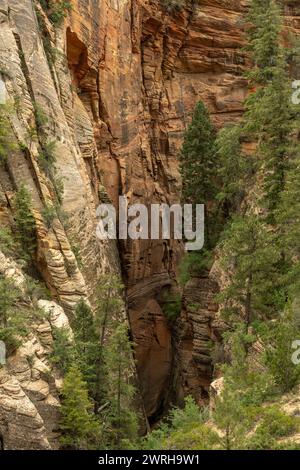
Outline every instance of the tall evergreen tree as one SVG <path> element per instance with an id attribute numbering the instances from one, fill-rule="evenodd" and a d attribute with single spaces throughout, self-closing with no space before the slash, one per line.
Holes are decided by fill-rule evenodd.
<path id="1" fill-rule="evenodd" d="M 259 216 L 253 215 L 235 217 L 229 228 L 225 233 L 220 255 L 221 263 L 229 276 L 229 283 L 221 292 L 218 297 L 220 302 L 224 303 L 223 312 L 226 318 L 238 323 L 243 317 L 247 329 L 257 316 L 269 316 L 275 313 L 285 300 L 284 294 L 280 289 L 280 280 L 278 276 L 278 264 L 280 260 L 280 254 L 272 231 L 261 221 Z"/>
<path id="2" fill-rule="evenodd" d="M 116 323 L 116 320 L 120 319 L 120 314 L 123 308 L 122 293 L 123 285 L 118 276 L 108 274 L 100 277 L 97 292 L 97 300 L 96 323 L 99 336 L 100 350 L 102 352 L 106 335 Z"/>
<path id="3" fill-rule="evenodd" d="M 237 211 L 242 200 L 245 195 L 246 188 L 253 179 L 252 176 L 254 168 L 254 162 L 252 157 L 243 154 L 241 141 L 243 136 L 243 126 L 239 124 L 231 125 L 226 126 L 219 131 L 216 140 L 216 152 L 218 160 L 218 175 L 220 182 L 220 186 L 219 191 L 216 197 L 221 203 L 224 218 L 229 218 L 233 213 Z"/>
<path id="4" fill-rule="evenodd" d="M 133 358 L 132 345 L 129 338 L 128 329 L 124 317 L 125 313 L 122 298 L 122 292 L 123 286 L 118 276 L 109 274 L 101 277 L 97 291 L 98 297 L 98 304 L 96 312 L 96 325 L 99 342 L 99 361 L 97 370 L 98 376 L 97 382 L 102 385 L 98 390 L 97 402 L 102 405 L 99 410 L 105 425 L 107 441 L 117 448 L 125 447 L 137 437 L 137 417 L 135 412 L 133 399 L 135 392 L 134 383 Z M 100 412 L 103 406 L 103 413 Z"/>
<path id="5" fill-rule="evenodd" d="M 282 49 L 280 44 L 279 37 L 282 27 L 281 9 L 277 0 L 250 0 L 249 11 L 247 19 L 250 24 L 248 31 L 249 42 L 246 49 L 250 51 L 255 68 L 250 73 L 250 77 L 256 82 L 263 84 L 269 83 L 277 73 L 277 70 L 283 66 L 282 59 Z"/>
<path id="6" fill-rule="evenodd" d="M 119 449 L 127 446 L 134 442 L 137 438 L 138 427 L 137 416 L 134 410 L 134 405 L 133 401 L 136 391 L 133 385 L 134 375 L 134 371 L 132 365 L 132 346 L 128 337 L 128 327 L 124 324 L 119 324 L 115 328 L 110 337 L 109 342 L 105 348 L 105 361 L 108 380 L 108 396 L 110 399 L 110 407 L 108 420 L 110 424 L 110 433 L 112 437 L 112 442 L 115 447 Z"/>
<path id="7" fill-rule="evenodd" d="M 76 359 L 76 353 L 73 340 L 70 336 L 69 330 L 65 328 L 53 328 L 52 330 L 54 339 L 50 356 L 50 362 L 59 368 L 59 369 L 63 375 L 67 374 L 70 368 L 74 363 Z"/>
<path id="8" fill-rule="evenodd" d="M 87 386 L 78 367 L 73 365 L 65 377 L 62 390 L 62 395 L 63 399 L 61 409 L 61 420 L 60 427 L 62 434 L 60 441 L 63 448 L 79 450 L 97 449 L 99 447 L 101 435 L 101 428 L 99 423 L 96 419 L 92 412 L 93 405 L 89 399 L 88 394 Z"/>
<path id="9" fill-rule="evenodd" d="M 213 220 L 213 216 L 209 217 L 208 205 L 214 200 L 217 192 L 217 179 L 216 175 L 217 171 L 217 161 L 215 151 L 215 131 L 210 119 L 209 114 L 203 102 L 199 101 L 195 108 L 192 120 L 185 133 L 184 140 L 179 157 L 180 161 L 180 169 L 183 185 L 183 201 L 186 203 L 201 204 L 205 204 L 206 220 L 206 247 L 210 248 L 212 244 L 213 235 L 213 228 L 211 227 Z"/>
<path id="10" fill-rule="evenodd" d="M 180 166 L 183 182 L 183 197 L 185 201 L 195 203 L 204 203 L 214 198 L 215 194 L 215 187 L 214 182 L 216 171 L 216 160 L 214 151 L 215 133 L 214 128 L 210 120 L 209 114 L 203 102 L 199 101 L 195 107 L 192 120 L 185 134 L 180 156 Z"/>
<path id="11" fill-rule="evenodd" d="M 90 394 L 95 399 L 97 395 L 97 388 L 99 385 L 97 382 L 97 368 L 99 367 L 100 355 L 99 351 L 100 351 L 99 343 L 96 330 L 95 321 L 91 309 L 82 298 L 76 306 L 72 328 L 73 326 L 75 347 L 77 360 L 85 381 L 87 382 Z"/>
<path id="12" fill-rule="evenodd" d="M 292 360 L 293 351 L 293 343 L 295 339 L 299 338 L 300 328 L 296 317 L 292 305 L 288 305 L 277 321 L 270 324 L 266 330 L 264 337 L 265 360 L 265 364 L 270 372 L 273 376 L 275 381 L 281 392 L 285 393 L 291 390 L 300 380 L 300 365 L 294 364 Z"/>
<path id="13" fill-rule="evenodd" d="M 282 15 L 281 9 L 277 0 L 251 0 L 249 18 L 251 24 L 249 35 L 249 48 L 251 57 L 254 63 L 254 68 L 248 74 L 250 86 L 256 90 L 250 94 L 245 103 L 246 109 L 244 117 L 244 131 L 257 145 L 255 153 L 260 165 L 260 171 L 263 176 L 264 184 L 264 196 L 263 200 L 269 212 L 269 221 L 274 223 L 273 211 L 278 207 L 281 192 L 285 187 L 286 173 L 289 168 L 291 160 L 295 154 L 295 140 L 293 136 L 296 111 L 291 100 L 291 81 L 289 77 L 289 65 L 287 59 L 287 50 L 281 45 Z"/>

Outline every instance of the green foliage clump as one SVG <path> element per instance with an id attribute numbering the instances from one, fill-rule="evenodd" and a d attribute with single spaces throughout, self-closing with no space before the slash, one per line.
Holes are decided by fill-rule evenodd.
<path id="1" fill-rule="evenodd" d="M 15 219 L 16 227 L 18 231 L 17 237 L 23 249 L 24 253 L 31 257 L 35 254 L 36 246 L 36 225 L 34 217 L 32 213 L 32 203 L 30 194 L 26 186 L 22 185 L 18 190 L 16 194 L 15 201 Z"/>
<path id="2" fill-rule="evenodd" d="M 299 428 L 299 418 L 288 416 L 276 405 L 264 405 L 276 398 L 276 382 L 272 372 L 264 369 L 256 370 L 248 353 L 249 346 L 255 341 L 255 337 L 244 333 L 242 327 L 226 338 L 231 340 L 231 349 L 232 359 L 231 364 L 223 367 L 224 377 L 224 384 L 221 395 L 217 397 L 212 417 L 217 426 L 223 433 L 221 440 L 222 447 L 228 450 L 239 449 L 269 449 L 276 448 L 279 439 L 295 433 Z"/>
<path id="3" fill-rule="evenodd" d="M 63 0 L 55 1 L 55 2 L 51 0 L 49 2 L 49 11 L 48 9 L 49 17 L 50 21 L 56 26 L 59 26 L 64 20 L 72 9 L 72 5 L 71 1 L 67 0 Z"/>
<path id="4" fill-rule="evenodd" d="M 175 408 L 171 410 L 166 421 L 163 421 L 159 426 L 146 436 L 142 442 L 142 448 L 148 450 L 168 449 L 181 450 L 198 450 L 217 449 L 219 446 L 219 436 L 206 423 L 208 417 L 208 413 L 206 409 L 201 410 L 196 404 L 191 396 L 185 398 L 185 403 L 183 409 Z"/>
<path id="5" fill-rule="evenodd" d="M 54 190 L 55 202 L 54 206 L 57 213 L 60 212 L 60 205 L 62 204 L 64 187 L 63 180 L 61 177 L 57 176 L 56 161 L 57 161 L 56 154 L 56 150 L 57 142 L 54 140 L 46 140 L 44 129 L 48 121 L 48 117 L 41 106 L 35 102 L 34 107 L 36 127 L 29 130 L 29 137 L 30 143 L 35 137 L 39 137 L 40 149 L 38 156 L 39 165 L 51 182 Z M 50 213 L 51 212 L 49 207 L 45 207 L 44 210 L 45 221 L 48 226 L 52 223 L 54 216 L 54 212 Z"/>
<path id="6" fill-rule="evenodd" d="M 299 430 L 299 418 L 293 416 L 289 416 L 279 409 L 278 406 L 273 405 L 262 410 L 262 417 L 253 434 L 248 439 L 246 445 L 247 449 L 263 450 L 278 449 L 278 439 L 291 436 Z M 286 449 L 288 445 L 284 444 L 282 448 Z"/>
<path id="7" fill-rule="evenodd" d="M 53 222 L 57 216 L 57 212 L 55 206 L 51 205 L 45 205 L 43 209 L 42 210 L 42 216 L 45 223 L 48 228 L 50 228 L 51 227 Z"/>
<path id="8" fill-rule="evenodd" d="M 199 204 L 214 200 L 217 193 L 217 180 L 216 176 L 217 168 L 217 163 L 215 147 L 215 131 L 204 103 L 200 101 L 195 108 L 191 123 L 185 133 L 184 140 L 179 156 L 180 164 L 180 168 L 183 184 L 183 202 L 188 203 Z M 206 203 L 205 208 L 205 243 L 207 248 L 211 248 L 215 237 L 217 217 L 213 209 L 208 210 L 208 206 Z"/>
<path id="9" fill-rule="evenodd" d="M 74 337 L 72 341 L 67 331 L 59 330 L 55 331 L 53 352 L 51 356 L 51 361 L 58 366 L 67 379 L 76 364 L 77 374 L 80 373 L 80 379 L 90 399 L 94 409 L 94 415 L 102 422 L 101 438 L 98 444 L 103 448 L 132 448 L 137 439 L 138 425 L 137 415 L 134 408 L 134 399 L 136 392 L 133 382 L 134 376 L 134 369 L 132 365 L 132 345 L 128 336 L 128 328 L 123 318 L 122 285 L 117 276 L 108 275 L 101 277 L 98 289 L 98 306 L 94 314 L 83 299 L 77 304 L 72 323 Z M 63 445 L 74 447 L 85 446 L 87 441 L 92 446 L 87 427 L 87 434 L 78 437 L 77 444 L 71 438 L 71 421 L 68 416 L 69 405 L 65 411 L 62 429 L 63 433 L 62 440 Z M 70 423 L 66 429 L 66 422 Z M 74 413 L 71 408 L 70 413 Z"/>
<path id="10" fill-rule="evenodd" d="M 246 106 L 244 130 L 252 140 L 258 143 L 255 151 L 256 157 L 261 163 L 261 170 L 264 181 L 264 193 L 263 202 L 269 213 L 269 221 L 273 222 L 273 212 L 277 209 L 281 192 L 285 189 L 286 175 L 298 147 L 294 137 L 294 132 L 297 127 L 295 120 L 297 110 L 291 99 L 291 80 L 289 76 L 289 66 L 286 50 L 282 44 L 280 37 L 283 28 L 282 7 L 275 1 L 263 2 L 259 0 L 252 0 L 250 7 L 249 19 L 252 26 L 249 31 L 250 44 L 248 48 L 255 66 L 248 74 L 251 86 L 256 90 L 248 96 L 245 104 Z"/>
<path id="11" fill-rule="evenodd" d="M 25 311 L 20 309 L 17 304 L 21 297 L 21 292 L 15 284 L 13 280 L 0 276 L 0 338 L 6 345 L 8 355 L 15 350 L 20 344 L 20 338 L 26 331 L 25 327 L 26 321 Z"/>
<path id="12" fill-rule="evenodd" d="M 8 324 L 10 315 L 13 311 L 13 306 L 14 308 L 15 303 L 20 296 L 20 291 L 15 285 L 13 281 L 7 278 L 0 276 L 0 323 L 2 328 L 6 328 Z"/>
<path id="13" fill-rule="evenodd" d="M 16 146 L 12 139 L 12 135 L 13 136 L 9 120 L 9 116 L 10 110 L 8 106 L 4 104 L 0 104 L 0 165 L 5 163 L 10 152 L 16 148 Z"/>
<path id="14" fill-rule="evenodd" d="M 253 171 L 254 163 L 252 157 L 243 155 L 241 143 L 243 128 L 239 125 L 228 125 L 219 131 L 216 140 L 216 152 L 218 160 L 218 174 L 220 181 L 219 190 L 216 197 L 223 206 L 224 215 L 228 217 L 232 212 L 236 210 L 245 193 L 245 185 L 250 182 Z"/>
<path id="15" fill-rule="evenodd" d="M 196 204 L 205 203 L 205 209 L 204 209 L 205 221 L 204 248 L 199 252 L 188 253 L 184 256 L 179 269 L 179 279 L 182 284 L 186 283 L 190 277 L 203 275 L 209 270 L 212 264 L 212 250 L 218 241 L 222 226 L 222 215 L 217 198 L 220 184 L 218 172 L 219 166 L 216 143 L 216 135 L 215 130 L 211 122 L 208 111 L 203 102 L 199 101 L 195 108 L 192 120 L 185 133 L 184 140 L 179 156 L 180 164 L 180 171 L 183 183 L 183 187 L 182 198 L 184 203 L 189 203 Z"/>
<path id="16" fill-rule="evenodd" d="M 223 313 L 227 320 L 238 321 L 243 317 L 247 328 L 257 316 L 270 315 L 284 304 L 284 292 L 280 293 L 280 278 L 278 274 L 278 266 L 281 256 L 273 233 L 258 215 L 248 215 L 243 217 L 236 216 L 225 233 L 221 248 L 221 264 L 230 276 L 230 282 L 216 298 L 224 304 Z"/>
<path id="17" fill-rule="evenodd" d="M 199 252 L 197 251 L 190 252 L 185 254 L 181 261 L 179 265 L 179 281 L 181 285 L 185 285 L 192 277 L 200 277 L 206 274 L 210 269 L 213 263 L 213 252 L 205 249 Z"/>
<path id="18" fill-rule="evenodd" d="M 42 168 L 47 176 L 50 177 L 52 176 L 54 167 L 56 162 L 55 150 L 56 146 L 56 141 L 52 140 L 43 145 L 43 149 L 42 150 L 39 154 L 39 161 Z"/>
<path id="19" fill-rule="evenodd" d="M 100 360 L 99 343 L 99 337 L 97 334 L 94 317 L 91 309 L 82 298 L 76 306 L 72 327 L 74 332 L 74 338 L 77 363 L 80 368 L 89 390 L 90 395 L 96 400 L 98 396 L 98 387 L 101 387 L 100 379 L 98 375 L 98 369 Z"/>
<path id="20" fill-rule="evenodd" d="M 199 101 L 194 110 L 192 120 L 185 133 L 184 140 L 179 157 L 180 159 L 180 169 L 183 181 L 183 197 L 184 201 L 191 202 L 203 203 L 214 198 L 215 194 L 215 186 L 213 182 L 215 178 L 216 168 L 215 149 L 214 145 L 215 141 L 215 133 L 214 128 L 210 120 L 209 114 L 203 102 Z"/>
<path id="21" fill-rule="evenodd" d="M 16 250 L 16 241 L 15 241 L 11 231 L 8 227 L 1 227 L 0 230 L 0 250 L 7 256 L 12 256 L 15 254 Z"/>
<path id="22" fill-rule="evenodd" d="M 72 241 L 71 239 L 71 248 L 74 255 L 76 259 L 79 269 L 83 268 L 84 264 L 83 263 L 83 259 L 81 253 L 79 244 L 75 241 Z"/>
<path id="23" fill-rule="evenodd" d="M 291 390 L 300 380 L 300 366 L 292 362 L 293 349 L 292 345 L 295 338 L 299 338 L 300 332 L 299 324 L 296 321 L 292 307 L 288 306 L 278 320 L 269 324 L 264 337 L 264 348 L 265 346 L 264 360 L 265 364 L 272 375 L 281 392 L 285 393 Z"/>
<path id="24" fill-rule="evenodd" d="M 181 10 L 186 4 L 186 0 L 161 0 L 162 7 L 169 13 L 175 13 Z"/>
<path id="25" fill-rule="evenodd" d="M 53 339 L 54 339 L 50 356 L 50 362 L 57 367 L 62 373 L 64 376 L 70 369 L 70 368 L 74 363 L 76 355 L 73 341 L 70 337 L 70 333 L 68 329 L 64 328 L 53 328 Z"/>
<path id="26" fill-rule="evenodd" d="M 166 293 L 163 295 L 163 299 L 162 310 L 168 321 L 172 322 L 174 321 L 180 316 L 182 303 L 181 296 L 179 293 Z"/>
<path id="27" fill-rule="evenodd" d="M 105 367 L 108 379 L 107 396 L 110 400 L 106 432 L 107 437 L 113 448 L 127 448 L 131 443 L 136 441 L 138 432 L 138 426 L 137 415 L 133 408 L 133 401 L 136 391 L 132 383 L 134 371 L 132 368 L 132 345 L 128 337 L 128 327 L 124 324 L 118 324 L 110 335 L 109 344 L 105 347 L 104 352 Z"/>
<path id="28" fill-rule="evenodd" d="M 60 439 L 61 444 L 63 448 L 76 450 L 83 449 L 85 450 L 98 448 L 101 436 L 101 429 L 100 424 L 92 413 L 93 405 L 88 396 L 88 391 L 79 368 L 73 365 L 68 372 L 64 379 L 62 391 L 61 421 L 60 428 L 63 433 Z"/>
<path id="29" fill-rule="evenodd" d="M 51 140 L 43 144 L 42 149 L 39 153 L 39 163 L 44 172 L 49 179 L 52 183 L 55 193 L 55 197 L 56 209 L 53 205 L 53 209 L 57 214 L 59 211 L 59 206 L 62 204 L 64 187 L 63 180 L 62 178 L 57 176 L 57 170 L 55 165 L 56 161 L 56 157 L 55 153 L 57 144 L 55 140 Z M 47 214 L 47 206 L 44 210 L 45 210 Z"/>
<path id="30" fill-rule="evenodd" d="M 35 117 L 36 125 L 39 130 L 42 130 L 44 126 L 48 123 L 48 117 L 39 103 L 34 103 L 34 113 Z"/>
<path id="31" fill-rule="evenodd" d="M 98 384 L 103 379 L 97 400 L 100 405 L 110 404 L 105 410 L 103 419 L 105 423 L 104 434 L 107 441 L 114 448 L 128 448 L 134 443 L 137 437 L 137 417 L 134 407 L 134 399 L 136 392 L 133 382 L 134 374 L 132 367 L 132 346 L 129 336 L 128 328 L 124 320 L 122 293 L 123 286 L 118 276 L 108 274 L 101 277 L 97 292 L 98 304 L 96 314 L 96 328 L 98 333 L 99 343 Z"/>
<path id="32" fill-rule="evenodd" d="M 248 32 L 249 43 L 247 48 L 251 53 L 255 66 L 250 75 L 254 76 L 256 80 L 263 84 L 268 83 L 274 78 L 278 70 L 282 65 L 282 50 L 279 39 L 279 36 L 282 30 L 282 21 L 281 8 L 276 0 L 251 0 L 249 9 L 248 20 L 250 25 Z"/>

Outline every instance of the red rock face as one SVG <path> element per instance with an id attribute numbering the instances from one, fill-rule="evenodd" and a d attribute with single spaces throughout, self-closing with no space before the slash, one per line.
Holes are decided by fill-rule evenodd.
<path id="1" fill-rule="evenodd" d="M 245 40 L 243 36 L 246 0 L 202 0 L 198 6 L 188 6 L 172 16 L 162 10 L 159 0 L 101 0 L 95 1 L 73 0 L 73 10 L 66 34 L 68 60 L 74 86 L 91 119 L 96 146 L 92 148 L 89 140 L 84 138 L 81 146 L 96 198 L 99 175 L 111 199 L 117 205 L 119 194 L 125 194 L 129 203 L 179 202 L 180 198 L 180 179 L 178 169 L 177 156 L 182 140 L 182 136 L 196 102 L 201 99 L 205 101 L 215 123 L 219 127 L 240 117 L 243 110 L 242 104 L 248 90 L 242 73 L 249 64 L 242 50 Z M 136 343 L 137 366 L 148 416 L 155 416 L 164 402 L 173 382 L 174 370 L 178 376 L 176 383 L 177 393 L 206 389 L 210 378 L 210 365 L 205 363 L 201 348 L 202 334 L 209 338 L 208 322 L 201 326 L 203 310 L 194 316 L 186 312 L 183 328 L 186 332 L 175 352 L 171 340 L 171 332 L 160 307 L 161 292 L 173 284 L 182 250 L 181 243 L 143 240 L 123 243 L 120 247 L 123 270 L 127 285 L 129 309 L 133 336 Z M 287 23 L 290 28 L 300 28 L 300 7 L 298 2 L 288 1 L 286 5 Z M 202 393 L 195 393 L 200 400 Z M 204 310 L 210 309 L 205 302 Z"/>

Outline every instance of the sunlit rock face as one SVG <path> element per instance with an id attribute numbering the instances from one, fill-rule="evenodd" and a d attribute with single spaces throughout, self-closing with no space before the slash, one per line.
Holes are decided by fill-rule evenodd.
<path id="1" fill-rule="evenodd" d="M 175 285 L 178 264 L 183 252 L 183 245 L 178 241 L 151 240 L 101 241 L 96 238 L 96 209 L 99 203 L 111 200 L 117 207 L 119 195 L 125 195 L 129 204 L 163 202 L 170 204 L 179 202 L 181 185 L 177 158 L 183 135 L 196 102 L 200 99 L 204 100 L 217 127 L 240 118 L 248 87 L 242 73 L 250 64 L 241 48 L 245 45 L 243 22 L 248 2 L 240 0 L 203 0 L 196 7 L 191 3 L 173 16 L 163 10 L 159 0 L 72 0 L 72 10 L 61 26 L 53 27 L 37 0 L 0 0 L 0 70 L 7 70 L 7 76 L 0 75 L 1 97 L 19 101 L 19 106 L 11 121 L 16 142 L 22 143 L 34 122 L 34 103 L 38 104 L 48 116 L 46 130 L 48 138 L 57 140 L 56 154 L 58 173 L 64 180 L 63 210 L 68 215 L 68 229 L 57 220 L 49 230 L 42 221 L 41 210 L 45 202 L 53 200 L 53 188 L 37 164 L 38 152 L 36 143 L 32 142 L 25 152 L 20 149 L 13 151 L 6 169 L 0 166 L 0 222 L 5 225 L 12 224 L 12 201 L 17 188 L 25 182 L 31 192 L 38 229 L 37 265 L 53 296 L 70 318 L 80 297 L 89 298 L 93 307 L 97 284 L 102 273 L 106 271 L 123 274 L 126 286 L 130 325 L 136 348 L 137 367 L 146 413 L 154 421 L 165 409 L 171 399 L 180 400 L 186 393 L 192 393 L 198 401 L 206 399 L 211 377 L 209 341 L 220 333 L 214 321 L 216 307 L 213 298 L 218 286 L 215 278 L 193 280 L 184 293 L 184 309 L 178 324 L 171 326 L 161 312 L 163 293 Z M 27 446 L 46 448 L 55 445 L 46 417 L 36 408 L 38 416 L 32 418 L 33 428 L 39 430 Z M 287 29 L 300 29 L 300 7 L 297 1 L 287 1 L 285 6 Z M 190 312 L 188 306 L 191 295 L 202 305 L 198 312 Z M 81 251 L 83 265 L 79 267 L 73 248 L 74 238 Z M 33 405 L 32 396 L 48 395 L 43 383 L 40 389 L 26 395 Z M 10 372 L 4 383 L 17 379 Z M 55 49 L 55 60 L 50 58 Z"/>
<path id="2" fill-rule="evenodd" d="M 188 7 L 173 15 L 169 15 L 162 9 L 159 1 L 101 1 L 97 2 L 74 1 L 74 7 L 66 32 L 66 47 L 69 67 L 74 90 L 73 97 L 76 106 L 77 128 L 81 135 L 80 146 L 93 186 L 97 186 L 97 173 L 102 176 L 104 185 L 112 201 L 117 204 L 119 194 L 125 194 L 129 204 L 139 202 L 148 205 L 155 202 L 175 203 L 180 201 L 180 181 L 177 158 L 184 131 L 196 102 L 201 98 L 205 101 L 217 126 L 239 118 L 246 93 L 246 84 L 242 74 L 247 62 L 241 49 L 244 43 L 242 36 L 244 27 L 241 20 L 245 12 L 245 2 L 201 2 L 201 7 Z M 127 285 L 128 301 L 133 336 L 136 343 L 137 365 L 147 413 L 150 417 L 159 413 L 170 395 L 184 394 L 182 384 L 185 380 L 180 357 L 190 355 L 184 352 L 177 354 L 178 350 L 185 348 L 201 362 L 194 347 L 193 320 L 185 316 L 185 328 L 190 325 L 189 340 L 173 344 L 171 330 L 161 310 L 162 292 L 174 284 L 179 260 L 182 254 L 182 244 L 177 241 L 146 240 L 136 241 L 128 240 L 120 244 L 121 262 Z M 188 363 L 189 373 L 196 389 L 209 382 L 209 363 L 205 369 L 205 378 L 199 377 L 202 369 Z"/>

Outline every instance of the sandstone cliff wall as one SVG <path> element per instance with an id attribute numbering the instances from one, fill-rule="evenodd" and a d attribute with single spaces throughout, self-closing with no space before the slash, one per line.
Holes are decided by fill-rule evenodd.
<path id="1" fill-rule="evenodd" d="M 186 307 L 176 328 L 170 326 L 163 315 L 161 305 L 162 293 L 176 283 L 176 271 L 183 247 L 179 242 L 153 241 L 100 242 L 95 234 L 97 204 L 110 199 L 117 205 L 118 195 L 125 195 L 129 203 L 178 202 L 180 197 L 180 182 L 177 159 L 183 133 L 195 104 L 200 99 L 205 101 L 217 127 L 240 118 L 247 87 L 242 73 L 249 64 L 242 50 L 246 0 L 202 0 L 197 6 L 190 2 L 180 11 L 172 15 L 163 10 L 159 0 L 72 0 L 72 10 L 61 26 L 53 27 L 38 0 L 0 0 L 0 70 L 6 70 L 8 74 L 1 75 L 10 101 L 19 103 L 11 117 L 11 124 L 16 141 L 26 145 L 26 149 L 12 152 L 7 171 L 0 167 L 0 224 L 12 224 L 12 199 L 18 187 L 24 182 L 30 188 L 38 227 L 38 267 L 54 298 L 70 316 L 79 297 L 88 297 L 93 304 L 93 297 L 100 274 L 106 270 L 122 272 L 126 285 L 129 317 L 136 348 L 137 367 L 147 415 L 154 420 L 163 410 L 171 397 L 178 399 L 191 391 L 199 401 L 205 399 L 211 377 L 209 342 L 213 337 L 212 324 L 216 308 L 213 303 L 213 291 L 218 288 L 214 279 L 194 279 L 185 294 Z M 41 212 L 43 205 L 53 199 L 53 187 L 38 166 L 38 143 L 28 143 L 28 132 L 34 124 L 34 107 L 40 105 L 48 117 L 46 128 L 47 137 L 57 141 L 56 156 L 59 175 L 64 178 L 63 210 L 68 214 L 68 228 L 57 220 L 49 230 L 42 221 Z M 300 8 L 298 2 L 286 1 L 287 28 L 300 29 Z M 79 267 L 72 249 L 74 241 L 79 245 L 84 267 Z M 202 307 L 196 312 L 190 312 L 188 306 L 193 295 Z M 46 441 L 48 432 L 40 431 L 37 446 L 47 446 Z M 42 418 L 34 425 L 46 428 L 47 420 Z"/>

